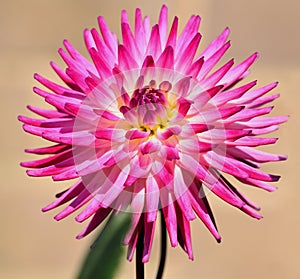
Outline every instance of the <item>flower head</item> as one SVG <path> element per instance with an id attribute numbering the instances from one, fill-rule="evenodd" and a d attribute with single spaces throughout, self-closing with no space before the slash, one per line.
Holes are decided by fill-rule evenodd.
<path id="1" fill-rule="evenodd" d="M 278 98 L 279 94 L 265 95 L 278 85 L 274 83 L 255 89 L 256 81 L 241 84 L 258 55 L 254 54 L 238 65 L 231 60 L 215 70 L 216 65 L 230 46 L 228 27 L 201 52 L 197 54 L 201 36 L 199 32 L 200 16 L 192 16 L 179 36 L 178 31 L 178 20 L 176 16 L 169 28 L 167 10 L 165 5 L 161 10 L 158 23 L 151 28 L 149 18 L 142 18 L 140 9 L 136 10 L 134 31 L 130 27 L 126 11 L 122 12 L 121 26 L 122 30 L 122 44 L 109 29 L 102 17 L 98 18 L 100 33 L 95 29 L 85 30 L 84 37 L 90 58 L 83 57 L 68 41 L 64 41 L 65 50 L 60 49 L 59 54 L 67 65 L 65 71 L 52 62 L 53 69 L 65 84 L 60 85 L 36 74 L 35 79 L 47 89 L 33 88 L 35 92 L 52 106 L 51 110 L 27 106 L 30 110 L 43 118 L 37 119 L 20 116 L 25 131 L 55 143 L 45 148 L 27 149 L 29 153 L 48 155 L 43 159 L 22 163 L 30 176 L 51 176 L 56 181 L 77 179 L 74 185 L 58 195 L 56 201 L 45 207 L 44 212 L 70 202 L 54 219 L 59 220 L 86 206 L 75 218 L 79 223 L 91 217 L 89 224 L 77 238 L 84 237 L 99 225 L 108 215 L 128 210 L 132 213 L 132 223 L 124 241 L 129 247 L 128 258 L 132 258 L 140 232 L 144 231 L 144 246 L 143 261 L 147 262 L 150 254 L 158 210 L 162 209 L 172 247 L 181 244 L 191 260 L 193 256 L 189 223 L 198 216 L 219 242 L 220 238 L 206 195 L 207 189 L 223 200 L 255 218 L 260 219 L 259 207 L 250 201 L 225 178 L 225 173 L 245 184 L 271 191 L 276 188 L 268 183 L 279 180 L 279 176 L 267 174 L 260 169 L 261 163 L 284 160 L 286 156 L 274 155 L 254 148 L 258 146 L 275 143 L 278 139 L 261 136 L 277 129 L 281 123 L 286 121 L 287 117 L 265 117 L 273 108 L 267 104 Z"/>

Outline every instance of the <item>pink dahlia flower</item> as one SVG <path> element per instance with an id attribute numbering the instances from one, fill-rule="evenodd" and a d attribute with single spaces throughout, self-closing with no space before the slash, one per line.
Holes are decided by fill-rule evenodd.
<path id="1" fill-rule="evenodd" d="M 190 222 L 198 217 L 219 242 L 220 238 L 207 198 L 208 190 L 226 202 L 255 218 L 260 219 L 259 207 L 250 201 L 223 176 L 230 176 L 245 184 L 271 191 L 276 188 L 269 183 L 279 180 L 279 176 L 265 173 L 260 169 L 261 163 L 284 160 L 285 156 L 275 155 L 259 150 L 254 147 L 275 143 L 278 139 L 261 136 L 278 129 L 280 123 L 286 122 L 287 117 L 264 117 L 274 108 L 267 105 L 280 95 L 265 95 L 278 85 L 274 83 L 255 89 L 256 81 L 240 84 L 249 72 L 249 68 L 258 57 L 257 52 L 236 66 L 232 59 L 215 70 L 216 65 L 230 46 L 228 27 L 210 44 L 197 54 L 201 36 L 199 32 L 200 16 L 192 16 L 181 33 L 178 34 L 178 17 L 168 26 L 167 6 L 162 6 L 158 23 L 151 27 L 148 17 L 143 18 L 140 9 L 136 10 L 134 30 L 130 26 L 126 11 L 122 12 L 121 26 L 122 30 L 122 44 L 109 29 L 102 17 L 98 18 L 100 33 L 95 29 L 85 30 L 84 36 L 89 58 L 82 56 L 68 41 L 64 41 L 65 50 L 60 49 L 59 54 L 68 66 L 65 70 L 51 63 L 53 69 L 65 84 L 61 85 L 36 74 L 34 78 L 47 89 L 33 88 L 35 92 L 53 107 L 49 110 L 28 106 L 29 110 L 43 118 L 36 119 L 20 116 L 26 132 L 53 142 L 51 146 L 26 150 L 26 152 L 47 156 L 46 158 L 22 163 L 30 177 L 51 176 L 56 181 L 77 179 L 74 185 L 57 195 L 57 200 L 42 209 L 47 211 L 66 203 L 72 202 L 54 217 L 59 220 L 84 207 L 75 219 L 81 222 L 91 217 L 89 224 L 76 238 L 82 238 L 92 231 L 109 215 L 125 210 L 131 212 L 132 222 L 124 241 L 128 246 L 128 260 L 132 259 L 139 235 L 142 231 L 144 241 L 143 262 L 148 262 L 150 254 L 158 211 L 162 210 L 171 245 L 175 246 L 179 243 L 187 253 L 189 258 L 193 259 Z"/>

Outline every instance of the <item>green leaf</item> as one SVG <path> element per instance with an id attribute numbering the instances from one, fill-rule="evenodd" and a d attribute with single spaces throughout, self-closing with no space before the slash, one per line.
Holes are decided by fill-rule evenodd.
<path id="1" fill-rule="evenodd" d="M 124 251 L 124 247 L 121 244 L 125 234 L 129 228 L 130 220 L 129 214 L 118 214 L 116 215 L 112 215 L 102 230 L 92 246 L 82 266 L 81 270 L 79 274 L 78 279 L 88 279 L 103 278 L 108 279 L 113 278 L 117 270 L 122 255 Z"/>

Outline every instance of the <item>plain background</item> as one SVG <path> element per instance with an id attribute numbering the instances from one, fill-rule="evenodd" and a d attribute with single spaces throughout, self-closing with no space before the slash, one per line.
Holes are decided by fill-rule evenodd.
<path id="1" fill-rule="evenodd" d="M 0 1 L 0 37 L 1 145 L 1 163 L 0 218 L 1 222 L 0 255 L 0 278 L 74 278 L 95 234 L 79 241 L 74 238 L 84 225 L 75 223 L 72 217 L 58 223 L 52 219 L 56 212 L 42 214 L 40 208 L 54 199 L 54 195 L 70 183 L 54 183 L 48 178 L 34 179 L 26 177 L 24 169 L 19 167 L 19 161 L 29 160 L 34 158 L 23 153 L 24 148 L 33 147 L 43 144 L 40 140 L 24 133 L 17 119 L 17 114 L 30 115 L 25 108 L 27 104 L 41 105 L 41 99 L 31 92 L 31 88 L 37 84 L 32 77 L 34 72 L 38 72 L 52 79 L 56 78 L 48 64 L 52 59 L 62 65 L 56 50 L 62 46 L 62 40 L 68 38 L 81 52 L 85 53 L 82 37 L 83 28 L 96 26 L 96 16 L 103 15 L 113 31 L 120 35 L 120 11 L 127 8 L 132 21 L 135 7 L 142 7 L 143 13 L 151 16 L 152 23 L 156 22 L 161 4 L 166 3 L 169 7 L 169 20 L 176 14 L 180 19 L 181 29 L 191 14 L 200 14 L 203 18 L 201 29 L 203 36 L 202 47 L 222 31 L 225 26 L 230 26 L 232 46 L 227 58 L 235 57 L 237 63 L 257 50 L 261 55 L 259 61 L 252 67 L 251 80 L 258 79 L 260 85 L 279 80 L 281 85 L 274 91 L 281 93 L 281 98 L 276 101 L 274 115 L 291 115 L 290 121 L 274 134 L 281 138 L 276 145 L 266 148 L 270 151 L 289 155 L 288 162 L 267 164 L 265 170 L 282 175 L 277 192 L 270 193 L 244 186 L 238 187 L 262 207 L 263 220 L 259 221 L 251 219 L 244 214 L 210 195 L 212 205 L 223 240 L 221 244 L 217 244 L 199 220 L 193 222 L 192 231 L 195 261 L 191 262 L 180 248 L 169 248 L 165 278 L 198 278 L 217 279 L 258 278 L 287 279 L 300 278 L 299 263 L 299 237 L 300 233 L 299 216 L 299 148 L 298 144 L 300 121 L 299 115 L 300 41 L 299 29 L 300 23 L 299 11 L 300 7 L 299 1 L 293 0 L 280 1 L 264 0 L 241 1 L 233 0 L 186 0 L 152 1 L 56 0 Z M 134 264 L 123 259 L 117 278 L 134 278 Z M 146 266 L 148 278 L 153 278 L 158 258 L 157 242 L 155 244 L 150 263 Z"/>

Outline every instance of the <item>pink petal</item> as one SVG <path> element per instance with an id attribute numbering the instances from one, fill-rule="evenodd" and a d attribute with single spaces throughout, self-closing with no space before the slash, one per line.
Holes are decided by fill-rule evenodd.
<path id="1" fill-rule="evenodd" d="M 173 178 L 174 184 L 174 194 L 176 198 L 176 200 L 183 214 L 188 221 L 192 221 L 196 218 L 193 212 L 192 206 L 190 201 L 189 198 L 188 193 L 190 185 L 186 185 L 186 181 L 187 180 L 192 178 L 188 178 L 185 181 L 185 179 L 184 175 L 181 170 L 178 166 L 175 166 L 174 179 Z"/>
<path id="2" fill-rule="evenodd" d="M 126 132 L 125 137 L 130 140 L 139 139 L 147 137 L 150 135 L 150 132 L 148 131 L 145 132 L 138 129 L 131 129 Z"/>
<path id="3" fill-rule="evenodd" d="M 190 200 L 192 204 L 193 208 L 197 215 L 209 230 L 219 243 L 221 240 L 221 236 L 220 236 L 214 223 L 214 219 L 212 219 L 211 215 L 212 213 L 208 204 L 205 203 L 205 197 L 200 197 L 200 194 L 195 186 L 191 186 L 189 196 L 190 196 Z"/>
<path id="4" fill-rule="evenodd" d="M 190 42 L 194 37 L 198 31 L 200 24 L 201 19 L 199 16 L 195 16 L 193 15 L 189 20 L 184 29 L 179 37 L 176 47 L 176 53 L 175 57 L 177 58 L 182 49 L 184 49 Z"/>
<path id="5" fill-rule="evenodd" d="M 148 43 L 146 54 L 147 52 L 147 55 L 151 55 L 154 59 L 155 61 L 158 57 L 162 50 L 161 47 L 161 43 L 159 30 L 159 26 L 157 24 L 152 27 L 152 29 L 150 39 Z"/>
<path id="6" fill-rule="evenodd" d="M 259 150 L 249 147 L 243 146 L 239 146 L 241 147 L 235 147 L 227 149 L 229 153 L 239 158 L 253 160 L 257 162 L 266 162 L 277 161 L 286 160 L 288 156 L 273 154 Z"/>
<path id="7" fill-rule="evenodd" d="M 111 52 L 117 54 L 117 48 L 118 44 L 116 36 L 110 31 L 103 17 L 99 16 L 101 17 L 98 17 L 98 22 L 103 39 L 107 46 L 108 47 L 110 48 Z"/>
<path id="8" fill-rule="evenodd" d="M 141 218 L 139 224 L 138 222 L 138 226 L 136 227 L 130 240 L 128 243 L 128 248 L 127 259 L 130 261 L 132 261 L 134 253 L 137 243 L 139 235 L 141 231 L 141 229 L 143 225 L 143 218 Z"/>
<path id="9" fill-rule="evenodd" d="M 225 120 L 224 119 L 224 123 L 230 123 L 234 122 L 243 121 L 249 120 L 253 118 L 267 114 L 269 114 L 273 108 L 274 107 L 264 107 L 266 108 L 254 109 L 245 109 L 231 116 Z"/>
<path id="10" fill-rule="evenodd" d="M 249 177 L 249 178 L 244 179 L 240 179 L 238 178 L 242 183 L 257 187 L 265 190 L 271 192 L 275 191 L 277 188 L 278 187 L 269 184 L 269 183 L 259 180 L 254 179 Z"/>
<path id="11" fill-rule="evenodd" d="M 80 234 L 75 237 L 78 239 L 80 239 L 87 235 L 100 225 L 103 220 L 107 217 L 112 210 L 111 208 L 102 208 L 97 211 L 92 219 L 88 225 Z"/>
<path id="12" fill-rule="evenodd" d="M 181 79 L 175 84 L 174 88 L 174 92 L 180 97 L 184 97 L 188 94 L 190 86 L 191 79 L 192 78 L 188 76 Z"/>
<path id="13" fill-rule="evenodd" d="M 88 47 L 88 49 L 95 48 L 97 49 L 99 54 L 103 57 L 105 57 L 107 64 L 109 64 L 112 68 L 117 61 L 116 53 L 111 51 L 109 48 L 102 39 L 99 34 L 97 30 L 93 28 L 91 31 L 91 34 L 93 39 L 95 43 L 95 46 L 92 46 Z"/>
<path id="14" fill-rule="evenodd" d="M 91 57 L 93 61 L 99 75 L 102 79 L 108 78 L 108 77 L 112 76 L 112 73 L 110 65 L 107 64 L 105 57 L 101 56 L 98 51 L 95 50 L 97 49 L 91 48 L 89 51 Z"/>
<path id="15" fill-rule="evenodd" d="M 128 132 L 126 133 L 125 133 L 126 131 L 122 129 L 110 128 L 106 128 L 104 129 L 96 130 L 95 135 L 97 138 L 111 141 L 112 139 L 115 143 L 116 141 L 120 142 L 124 141 L 125 137 Z"/>
<path id="16" fill-rule="evenodd" d="M 196 114 L 198 114 L 202 107 L 203 107 L 217 94 L 218 94 L 223 87 L 224 86 L 216 86 L 201 92 L 195 96 L 193 96 L 192 100 L 194 101 L 194 105 L 196 108 Z"/>
<path id="17" fill-rule="evenodd" d="M 225 84 L 229 85 L 233 83 L 239 79 L 248 69 L 255 61 L 258 57 L 258 53 L 255 53 L 249 57 L 244 61 L 238 65 L 236 66 L 227 73 L 220 82 L 220 84 Z"/>
<path id="18" fill-rule="evenodd" d="M 46 206 L 41 210 L 44 212 L 48 211 L 61 205 L 69 201 L 77 196 L 83 191 L 85 187 L 81 180 L 80 180 L 66 191 L 58 198 L 52 203 L 47 206 Z"/>
<path id="19" fill-rule="evenodd" d="M 40 155 L 51 154 L 55 154 L 70 148 L 69 146 L 61 144 L 58 144 L 53 146 L 40 148 L 30 149 L 25 149 L 25 152 L 30 153 L 38 154 Z"/>
<path id="20" fill-rule="evenodd" d="M 247 84 L 232 90 L 223 92 L 220 94 L 218 94 L 212 98 L 212 102 L 217 106 L 221 106 L 225 104 L 229 101 L 231 101 L 239 98 L 244 95 L 247 91 L 257 84 L 257 81 L 254 81 Z"/>
<path id="21" fill-rule="evenodd" d="M 159 202 L 159 198 L 160 194 L 158 185 L 154 177 L 150 176 L 146 178 L 146 204 L 147 218 L 147 222 L 154 222 L 156 219 L 158 210 Z"/>
<path id="22" fill-rule="evenodd" d="M 70 90 L 66 88 L 49 80 L 38 74 L 34 74 L 34 78 L 39 82 L 49 89 L 57 94 L 62 95 L 66 90 Z"/>
<path id="23" fill-rule="evenodd" d="M 186 74 L 191 76 L 196 79 L 200 72 L 204 63 L 204 59 L 205 58 L 201 57 L 199 59 L 192 63 L 189 67 L 186 72 Z"/>
<path id="24" fill-rule="evenodd" d="M 178 135 L 181 131 L 181 127 L 177 125 L 176 126 L 172 126 L 165 129 L 161 129 L 157 130 L 157 137 L 162 140 L 166 140 L 172 136 L 174 135 Z"/>
<path id="25" fill-rule="evenodd" d="M 224 156 L 218 155 L 216 152 L 210 151 L 206 153 L 203 156 L 208 166 L 221 171 L 237 177 L 244 178 L 250 177 L 249 176 L 249 174 L 244 170 L 233 164 L 232 165 L 232 160 Z"/>
<path id="26" fill-rule="evenodd" d="M 173 69 L 174 67 L 174 52 L 172 47 L 171 46 L 167 46 L 157 61 L 157 67 L 169 69 Z"/>
<path id="27" fill-rule="evenodd" d="M 58 221 L 68 216 L 83 206 L 89 201 L 93 198 L 93 196 L 90 192 L 85 189 L 76 197 L 76 199 L 71 202 L 69 206 L 64 209 L 53 218 Z"/>
<path id="28" fill-rule="evenodd" d="M 125 71 L 128 70 L 130 70 L 138 68 L 138 64 L 137 63 L 132 56 L 128 51 L 123 45 L 119 45 L 118 48 L 118 63 L 121 69 Z"/>
<path id="29" fill-rule="evenodd" d="M 178 17 L 175 16 L 172 24 L 168 39 L 166 45 L 167 46 L 171 46 L 174 50 L 176 46 L 177 35 L 178 25 Z"/>
<path id="30" fill-rule="evenodd" d="M 141 56 L 135 40 L 131 30 L 129 24 L 125 22 L 123 22 L 121 26 L 122 28 L 122 34 L 123 44 L 131 55 L 136 58 L 140 57 Z M 124 10 L 123 12 L 125 12 Z"/>
<path id="31" fill-rule="evenodd" d="M 66 49 L 69 53 L 71 57 L 74 61 L 75 64 L 76 62 L 76 66 L 71 61 L 72 65 L 67 63 L 70 66 L 75 66 L 75 68 L 80 67 L 86 71 L 90 72 L 95 74 L 96 72 L 94 66 L 84 57 L 72 46 L 68 40 L 64 40 L 63 42 Z M 70 62 L 69 58 L 66 62 Z"/>
<path id="32" fill-rule="evenodd" d="M 188 255 L 189 259 L 193 260 L 192 243 L 191 238 L 190 223 L 180 211 L 177 207 L 176 209 L 177 213 L 178 227 L 178 239 L 181 246 L 186 252 Z"/>
<path id="33" fill-rule="evenodd" d="M 141 53 L 144 53 L 146 49 L 146 41 L 145 32 L 143 24 L 142 14 L 140 9 L 138 8 L 136 9 L 135 18 L 135 33 L 136 45 L 138 46 Z"/>
<path id="34" fill-rule="evenodd" d="M 274 94 L 274 95 L 262 97 L 257 99 L 250 104 L 249 105 L 248 107 L 250 108 L 254 108 L 264 105 L 273 101 L 278 98 L 279 98 L 280 94 Z"/>
<path id="35" fill-rule="evenodd" d="M 216 39 L 212 41 L 204 51 L 198 56 L 202 57 L 203 55 L 206 60 L 212 56 L 215 53 L 223 46 L 227 39 L 229 35 L 230 31 L 228 27 L 216 38 Z"/>
<path id="36" fill-rule="evenodd" d="M 255 146 L 271 144 L 275 143 L 278 139 L 279 138 L 260 138 L 248 136 L 245 136 L 244 138 L 238 139 L 234 141 L 226 141 L 225 143 L 229 146 L 244 146 L 255 147 Z"/>
<path id="37" fill-rule="evenodd" d="M 153 242 L 153 239 L 155 230 L 155 226 L 156 222 L 148 222 L 146 217 L 144 220 L 144 245 L 142 262 L 145 263 L 149 261 L 149 259 Z"/>
<path id="38" fill-rule="evenodd" d="M 132 213 L 131 216 L 131 222 L 130 227 L 124 239 L 123 243 L 124 245 L 128 245 L 132 240 L 135 236 L 138 230 L 142 220 L 143 220 L 143 216 L 141 212 L 139 213 Z"/>
<path id="39" fill-rule="evenodd" d="M 229 70 L 233 65 L 234 63 L 233 59 L 232 59 L 208 77 L 206 78 L 200 83 L 203 88 L 207 89 L 212 87 L 216 85 Z M 222 82 L 219 83 L 222 84 Z"/>
<path id="40" fill-rule="evenodd" d="M 160 198 L 162 198 L 162 204 L 165 205 L 162 209 L 166 224 L 167 229 L 172 247 L 174 247 L 178 245 L 177 234 L 177 220 L 176 213 L 173 201 L 174 200 L 170 193 L 167 194 Z"/>
<path id="41" fill-rule="evenodd" d="M 201 80 L 206 77 L 206 76 L 215 66 L 219 61 L 230 46 L 230 42 L 228 42 L 225 44 L 216 52 L 210 57 L 206 60 L 207 59 L 204 59 L 204 63 L 198 76 L 197 77 L 198 80 Z"/>
<path id="42" fill-rule="evenodd" d="M 249 103 L 257 99 L 270 91 L 275 88 L 278 84 L 278 82 L 277 82 L 270 84 L 260 88 L 253 90 L 250 91 L 246 93 L 240 98 L 236 100 L 233 101 L 233 103 L 238 104 L 244 104 Z"/>
<path id="43" fill-rule="evenodd" d="M 29 168 L 41 168 L 53 165 L 58 164 L 64 161 L 72 158 L 72 150 L 67 150 L 52 156 L 46 158 L 33 161 L 25 162 L 23 162 L 22 161 L 21 166 Z"/>
<path id="44" fill-rule="evenodd" d="M 26 107 L 31 111 L 43 117 L 50 118 L 60 118 L 68 116 L 68 114 L 55 110 L 47 110 L 40 108 L 38 108 L 30 105 Z"/>
<path id="45" fill-rule="evenodd" d="M 246 130 L 242 130 L 216 129 L 210 129 L 212 130 L 204 131 L 199 135 L 201 139 L 206 139 L 204 140 L 209 141 L 212 143 L 222 143 L 226 140 L 234 140 L 250 134 L 251 134 L 251 131 Z"/>
<path id="46" fill-rule="evenodd" d="M 159 19 L 159 29 L 161 41 L 161 44 L 163 48 L 165 47 L 167 39 L 168 25 L 168 9 L 166 5 L 163 5 L 160 12 Z"/>
<path id="47" fill-rule="evenodd" d="M 150 154 L 159 151 L 161 147 L 161 142 L 157 140 L 152 139 L 140 144 L 140 146 L 139 147 L 142 154 Z"/>
<path id="48" fill-rule="evenodd" d="M 177 59 L 176 63 L 179 70 L 184 71 L 189 68 L 193 60 L 199 45 L 201 38 L 201 37 L 200 33 L 197 33 L 184 50 L 183 49 L 181 53 L 179 58 L 178 56 Z"/>
<path id="49" fill-rule="evenodd" d="M 53 69 L 56 73 L 65 83 L 67 85 L 72 89 L 78 91 L 80 91 L 80 89 L 72 79 L 66 74 L 64 70 L 63 70 L 57 65 L 53 62 L 50 62 L 50 64 Z"/>

